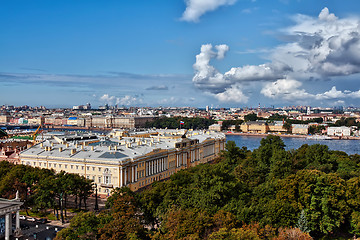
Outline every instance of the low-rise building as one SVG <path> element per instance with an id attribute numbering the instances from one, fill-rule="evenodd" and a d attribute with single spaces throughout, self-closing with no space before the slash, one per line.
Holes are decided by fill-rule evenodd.
<path id="1" fill-rule="evenodd" d="M 268 131 L 270 132 L 281 133 L 288 132 L 286 131 L 288 130 L 283 127 L 284 125 L 283 121 L 273 121 L 275 122 L 268 123 L 268 129 L 269 127 Z"/>
<path id="2" fill-rule="evenodd" d="M 347 137 L 351 135 L 351 130 L 350 128 L 345 126 L 340 126 L 342 127 L 328 127 L 327 130 L 327 135 L 330 136 L 336 136 L 343 137 L 343 136 Z"/>
<path id="3" fill-rule="evenodd" d="M 306 124 L 292 124 L 292 134 L 307 135 L 308 133 L 309 126 Z"/>
<path id="4" fill-rule="evenodd" d="M 267 133 L 269 130 L 268 124 L 264 121 L 249 121 L 241 124 L 240 128 L 242 132 L 249 133 Z"/>
<path id="5" fill-rule="evenodd" d="M 213 124 L 209 126 L 209 130 L 213 131 L 217 131 L 220 132 L 221 131 L 221 127 L 223 127 L 219 124 Z"/>

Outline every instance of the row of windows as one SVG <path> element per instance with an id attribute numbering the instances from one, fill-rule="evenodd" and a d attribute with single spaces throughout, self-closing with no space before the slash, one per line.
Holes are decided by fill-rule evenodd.
<path id="1" fill-rule="evenodd" d="M 142 187 L 153 182 L 157 180 L 160 180 L 159 176 L 155 176 L 157 177 L 152 177 L 148 180 L 143 181 L 139 182 L 139 187 Z M 171 172 L 167 173 L 164 174 L 164 178 L 166 178 L 175 173 L 173 172 L 175 171 L 169 171 Z"/>
<path id="2" fill-rule="evenodd" d="M 48 163 L 48 167 L 51 168 L 51 167 L 56 168 L 56 167 L 61 168 L 64 166 L 65 170 L 66 169 L 68 168 L 68 164 L 50 163 Z M 79 170 L 80 165 L 70 165 L 70 169 L 74 169 Z M 40 167 L 47 167 L 45 162 L 39 162 L 38 165 Z M 96 169 L 96 167 L 91 167 L 87 166 L 86 170 L 90 170 L 90 167 L 94 172 Z M 30 165 L 31 165 L 31 162 L 23 162 L 23 164 Z M 86 168 L 83 166 L 81 166 L 80 170 L 84 170 Z M 102 168 L 100 167 L 98 167 L 98 171 L 101 172 Z M 33 162 L 33 166 L 36 166 L 36 162 Z"/>

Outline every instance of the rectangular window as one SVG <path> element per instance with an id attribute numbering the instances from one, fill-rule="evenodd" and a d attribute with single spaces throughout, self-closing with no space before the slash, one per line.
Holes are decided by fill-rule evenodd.
<path id="1" fill-rule="evenodd" d="M 111 183 L 110 178 L 109 176 L 104 176 L 104 183 L 106 184 L 110 184 Z"/>
<path id="2" fill-rule="evenodd" d="M 101 171 L 101 167 L 99 167 L 98 170 Z"/>
<path id="3" fill-rule="evenodd" d="M 41 163 L 39 163 L 39 166 L 41 166 Z"/>
<path id="4" fill-rule="evenodd" d="M 95 171 L 95 167 L 92 167 L 92 170 Z"/>
<path id="5" fill-rule="evenodd" d="M 59 168 L 61 168 L 61 166 L 63 165 L 59 164 Z"/>
<path id="6" fill-rule="evenodd" d="M 65 166 L 65 169 L 67 169 L 67 164 L 63 165 Z"/>
<path id="7" fill-rule="evenodd" d="M 98 177 L 98 182 L 101 183 L 101 177 Z"/>
<path id="8" fill-rule="evenodd" d="M 56 164 L 54 164 L 54 168 L 56 168 Z"/>
<path id="9" fill-rule="evenodd" d="M 51 163 L 49 163 L 49 167 L 51 167 Z"/>
<path id="10" fill-rule="evenodd" d="M 84 166 L 82 166 L 81 169 L 84 170 Z"/>
<path id="11" fill-rule="evenodd" d="M 73 169 L 73 165 L 71 165 L 71 169 Z"/>
<path id="12" fill-rule="evenodd" d="M 89 168 L 91 167 L 87 167 L 87 170 L 91 169 Z"/>
<path id="13" fill-rule="evenodd" d="M 76 166 L 76 169 L 78 169 L 78 166 Z"/>

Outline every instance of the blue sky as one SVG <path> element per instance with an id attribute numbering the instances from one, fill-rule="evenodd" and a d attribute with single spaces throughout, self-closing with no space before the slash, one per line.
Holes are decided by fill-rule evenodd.
<path id="1" fill-rule="evenodd" d="M 358 106 L 360 102 L 360 86 L 359 82 L 360 64 L 360 2 L 356 0 L 339 1 L 281 0 L 268 1 L 264 0 L 156 0 L 108 1 L 80 0 L 74 1 L 0 0 L 0 85 L 1 91 L 0 104 L 63 107 L 91 103 L 94 107 L 106 103 L 124 106 L 151 106 L 240 107 L 271 106 L 305 105 L 320 106 Z"/>

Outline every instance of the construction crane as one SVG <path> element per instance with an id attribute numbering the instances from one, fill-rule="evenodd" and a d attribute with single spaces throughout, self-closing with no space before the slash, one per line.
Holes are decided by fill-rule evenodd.
<path id="1" fill-rule="evenodd" d="M 39 125 L 39 126 L 35 132 L 34 132 L 32 136 L 33 140 L 33 145 L 35 145 L 35 141 L 37 134 L 41 133 L 42 132 L 41 127 L 43 125 Z"/>

